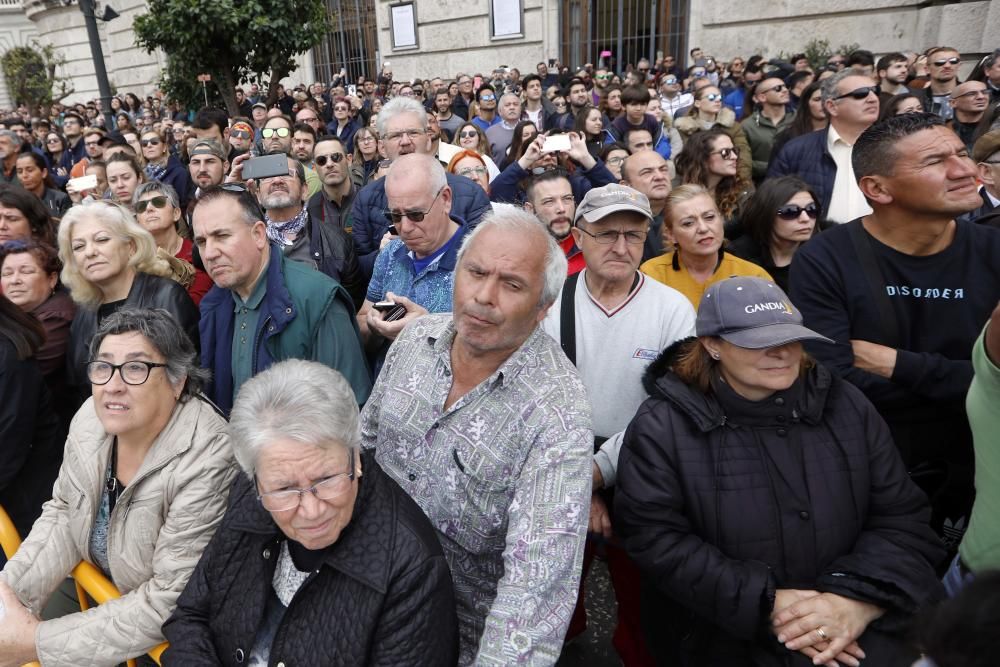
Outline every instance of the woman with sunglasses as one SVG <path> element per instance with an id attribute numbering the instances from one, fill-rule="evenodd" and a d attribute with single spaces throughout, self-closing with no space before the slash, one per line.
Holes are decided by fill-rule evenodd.
<path id="1" fill-rule="evenodd" d="M 78 404 L 90 396 L 90 384 L 84 373 L 90 341 L 94 333 L 109 316 L 125 307 L 166 309 L 179 323 L 197 347 L 199 338 L 198 330 L 199 312 L 184 287 L 174 280 L 175 271 L 168 259 L 158 254 L 153 236 L 139 224 L 129 210 L 120 205 L 104 201 L 91 201 L 73 207 L 62 220 L 59 229 L 59 257 L 63 264 L 61 278 L 78 308 L 72 325 L 67 358 L 67 383 L 77 393 Z"/>
<path id="2" fill-rule="evenodd" d="M 454 135 L 453 144 L 467 150 L 472 150 L 484 155 L 490 155 L 491 152 L 489 143 L 484 132 L 472 122 L 466 122 L 458 128 Z"/>
<path id="3" fill-rule="evenodd" d="M 354 136 L 358 129 L 358 125 L 351 115 L 351 105 L 349 101 L 346 97 L 336 97 L 332 105 L 333 117 L 326 129 L 328 133 L 337 136 L 341 141 L 348 153 L 354 152 Z"/>
<path id="4" fill-rule="evenodd" d="M 158 181 L 170 185 L 176 192 L 182 209 L 186 208 L 191 190 L 191 179 L 188 171 L 180 162 L 178 158 L 170 154 L 168 145 L 162 133 L 154 130 L 145 130 L 140 136 L 140 145 L 146 164 L 144 169 L 147 181 Z"/>
<path id="5" fill-rule="evenodd" d="M 50 131 L 45 137 L 44 154 L 50 165 L 58 165 L 62 158 L 63 153 L 66 149 L 66 143 L 62 135 L 54 131 Z"/>
<path id="6" fill-rule="evenodd" d="M 193 266 L 193 242 L 179 234 L 179 226 L 183 217 L 183 210 L 180 205 L 177 193 L 169 184 L 158 181 L 151 181 L 138 186 L 133 196 L 133 203 L 138 223 L 152 234 L 159 252 L 184 263 L 180 268 L 184 275 L 180 282 L 185 285 L 189 295 L 197 307 L 203 297 L 213 286 L 212 280 L 204 270 Z M 179 271 L 175 264 L 175 274 Z"/>
<path id="7" fill-rule="evenodd" d="M 702 185 L 686 184 L 672 190 L 667 198 L 663 213 L 664 219 L 663 225 L 664 247 L 672 248 L 662 255 L 646 261 L 639 267 L 643 273 L 681 292 L 697 309 L 706 290 L 715 283 L 733 276 L 750 276 L 772 280 L 767 271 L 757 265 L 725 252 L 723 218 L 711 194 Z"/>
<path id="8" fill-rule="evenodd" d="M 819 202 L 812 188 L 796 176 L 766 179 L 747 204 L 740 216 L 744 234 L 730 245 L 729 250 L 732 254 L 764 268 L 784 291 L 788 290 L 789 269 L 795 253 L 799 247 L 826 226 L 822 220 Z"/>
<path id="9" fill-rule="evenodd" d="M 722 94 L 718 87 L 710 85 L 702 87 L 694 95 L 694 102 L 687 115 L 676 120 L 674 126 L 682 136 L 685 145 L 698 132 L 717 128 L 728 134 L 738 152 L 738 172 L 740 177 L 746 181 L 750 180 L 752 171 L 751 152 L 746 137 L 740 124 L 736 122 L 736 117 L 734 111 L 722 105 Z"/>
<path id="10" fill-rule="evenodd" d="M 355 185 L 359 188 L 368 183 L 372 174 L 377 168 L 380 158 L 379 151 L 379 140 L 377 130 L 371 127 L 362 127 L 354 134 L 354 156 L 351 167 L 351 178 Z"/>
<path id="11" fill-rule="evenodd" d="M 144 654 L 164 640 L 162 628 L 225 512 L 229 488 L 236 471 L 226 420 L 199 393 L 208 373 L 199 368 L 197 351 L 177 321 L 163 310 L 124 309 L 108 317 L 89 342 L 83 369 L 94 396 L 74 417 L 51 498 L 16 554 L 2 571 L 5 617 L 0 627 L 0 661 L 9 665 L 35 660 L 47 665 L 115 665 Z M 83 612 L 37 620 L 49 597 L 81 559 L 98 568 L 122 593 L 121 597 Z"/>
<path id="12" fill-rule="evenodd" d="M 675 161 L 679 181 L 683 184 L 695 184 L 704 187 L 713 197 L 725 220 L 727 237 L 734 238 L 741 233 L 737 225 L 740 210 L 753 191 L 753 185 L 739 173 L 738 163 L 742 151 L 735 146 L 731 136 L 719 127 L 696 133 L 687 142 Z"/>

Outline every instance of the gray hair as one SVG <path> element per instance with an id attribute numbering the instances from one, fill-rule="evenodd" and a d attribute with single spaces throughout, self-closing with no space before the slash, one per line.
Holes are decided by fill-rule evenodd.
<path id="1" fill-rule="evenodd" d="M 245 382 L 240 389 L 231 412 L 229 429 L 235 458 L 246 475 L 253 478 L 260 453 L 267 444 L 279 438 L 327 449 L 339 445 L 355 449 L 359 448 L 361 440 L 359 413 L 356 397 L 349 383 L 340 373 L 318 362 L 291 359 L 276 364 Z"/>
<path id="2" fill-rule="evenodd" d="M 431 192 L 437 193 L 448 184 L 447 175 L 441 163 L 435 156 L 419 153 L 412 153 L 400 157 L 393 161 L 387 173 L 386 178 L 394 174 L 393 179 L 408 179 L 418 174 L 425 174 L 428 179 L 428 187 Z"/>
<path id="3" fill-rule="evenodd" d="M 175 189 L 168 183 L 162 182 L 158 180 L 154 180 L 138 185 L 133 195 L 132 202 L 133 209 L 142 197 L 151 194 L 159 194 L 165 196 L 173 208 L 180 209 L 179 197 Z"/>
<path id="4" fill-rule="evenodd" d="M 171 384 L 176 386 L 186 378 L 181 396 L 182 401 L 199 394 L 211 375 L 209 371 L 200 367 L 198 355 L 190 338 L 172 314 L 163 309 L 148 309 L 125 307 L 106 317 L 91 340 L 89 351 L 90 359 L 96 359 L 103 341 L 107 336 L 134 333 L 143 335 L 164 358 L 166 376 Z"/>
<path id="5" fill-rule="evenodd" d="M 565 254 L 540 220 L 533 214 L 513 206 L 493 204 L 497 208 L 483 217 L 478 225 L 464 239 L 457 256 L 457 265 L 461 264 L 465 254 L 478 236 L 486 229 L 498 229 L 514 232 L 522 236 L 534 234 L 538 237 L 538 242 L 544 245 L 546 249 L 542 291 L 540 297 L 539 308 L 547 308 L 558 298 L 566 278 L 568 266 Z"/>
<path id="6" fill-rule="evenodd" d="M 384 137 L 387 132 L 387 127 L 388 122 L 403 114 L 411 114 L 417 116 L 420 127 L 423 131 L 427 131 L 427 111 L 423 105 L 418 101 L 414 99 L 400 96 L 394 98 L 385 104 L 378 114 L 376 123 L 378 132 L 380 137 Z"/>
<path id="7" fill-rule="evenodd" d="M 824 105 L 827 101 L 832 100 L 838 95 L 837 90 L 839 84 L 847 78 L 852 77 L 864 77 L 864 74 L 860 74 L 852 68 L 845 68 L 845 69 L 835 73 L 831 76 L 823 79 L 820 87 L 821 91 L 821 99 Z"/>
<path id="8" fill-rule="evenodd" d="M 11 130 L 7 129 L 0 129 L 0 137 L 5 137 L 11 140 L 15 148 L 21 147 L 22 142 L 20 136 L 15 132 Z"/>

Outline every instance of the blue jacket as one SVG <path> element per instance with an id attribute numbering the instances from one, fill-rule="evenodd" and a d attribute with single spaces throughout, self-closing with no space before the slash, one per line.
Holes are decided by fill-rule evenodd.
<path id="1" fill-rule="evenodd" d="M 837 166 L 827 147 L 828 127 L 798 137 L 787 142 L 772 159 L 767 174 L 767 178 L 774 178 L 789 175 L 797 176 L 814 188 L 820 200 L 822 210 L 828 212 L 836 176 Z"/>
<path id="2" fill-rule="evenodd" d="M 353 153 L 354 147 L 353 140 L 355 135 L 359 128 L 359 126 L 356 121 L 350 120 L 344 128 L 339 137 L 345 148 L 348 154 Z M 331 135 L 338 136 L 338 122 L 334 118 L 326 127 L 326 132 Z"/>
<path id="3" fill-rule="evenodd" d="M 351 385 L 360 405 L 366 401 L 371 388 L 371 379 L 362 348 L 351 297 L 338 282 L 302 263 L 286 259 L 277 246 L 272 244 L 265 279 L 267 283 L 254 341 L 253 374 L 257 374 L 276 362 L 291 358 L 297 358 L 321 362 L 342 373 Z M 227 415 L 231 409 L 233 401 L 232 344 L 234 332 L 234 303 L 231 291 L 214 286 L 202 299 L 200 307 L 201 366 L 212 371 L 212 379 L 204 391 Z"/>
<path id="4" fill-rule="evenodd" d="M 491 199 L 496 202 L 508 203 L 521 206 L 525 198 L 525 192 L 520 186 L 521 181 L 531 176 L 530 172 L 525 170 L 515 161 L 508 166 L 491 184 Z M 598 159 L 594 167 L 588 171 L 578 168 L 569 178 L 576 203 L 579 204 L 590 189 L 618 182 L 602 161 Z"/>
<path id="5" fill-rule="evenodd" d="M 668 134 L 663 131 L 663 125 L 658 122 L 647 122 L 640 126 L 634 126 L 649 130 L 653 138 L 653 149 L 665 159 L 670 160 L 672 149 Z M 623 115 L 619 117 L 621 122 L 617 119 L 606 127 L 603 131 L 607 142 L 619 142 L 625 145 L 625 131 L 630 125 Z M 651 114 L 647 114 L 648 120 L 652 118 Z"/>
<path id="6" fill-rule="evenodd" d="M 735 113 L 738 122 L 743 116 L 742 112 L 745 100 L 746 90 L 743 86 L 739 86 L 724 96 L 723 101 L 724 106 L 731 108 Z"/>
<path id="7" fill-rule="evenodd" d="M 365 275 L 370 278 L 382 238 L 390 226 L 390 222 L 386 214 L 388 208 L 384 179 L 380 179 L 367 185 L 359 191 L 353 202 L 351 213 L 353 239 L 359 262 Z M 483 215 L 492 210 L 488 197 L 480 186 L 468 178 L 452 174 L 446 174 L 448 184 L 452 191 L 451 215 L 462 219 L 471 227 L 475 227 Z"/>
<path id="8" fill-rule="evenodd" d="M 78 162 L 86 157 L 84 140 L 82 135 L 75 147 L 66 142 L 66 147 L 58 164 L 54 165 L 55 169 L 50 171 L 50 173 L 57 188 L 63 190 L 69 179 L 69 175 L 74 165 Z M 56 172 L 60 168 L 65 170 L 65 176 L 61 176 Z"/>

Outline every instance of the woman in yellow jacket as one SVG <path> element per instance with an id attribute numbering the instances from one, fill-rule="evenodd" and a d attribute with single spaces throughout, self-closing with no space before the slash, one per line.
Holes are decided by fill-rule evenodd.
<path id="1" fill-rule="evenodd" d="M 710 193 L 701 185 L 687 184 L 674 189 L 668 197 L 664 210 L 664 245 L 673 249 L 642 264 L 640 269 L 643 273 L 684 294 L 695 308 L 699 306 L 702 296 L 709 286 L 721 280 L 735 276 L 751 276 L 772 280 L 771 276 L 760 266 L 741 259 L 724 251 L 723 217 Z"/>

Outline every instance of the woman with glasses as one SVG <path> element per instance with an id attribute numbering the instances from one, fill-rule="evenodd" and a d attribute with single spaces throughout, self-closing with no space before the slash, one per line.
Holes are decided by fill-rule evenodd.
<path id="1" fill-rule="evenodd" d="M 193 266 L 193 243 L 190 239 L 182 237 L 179 232 L 183 214 L 177 193 L 170 185 L 159 181 L 152 181 L 138 186 L 133 196 L 133 205 L 138 223 L 153 236 L 158 251 L 183 263 L 184 277 L 180 282 L 185 285 L 189 295 L 197 307 L 201 299 L 213 286 L 212 280 L 204 270 Z"/>
<path id="2" fill-rule="evenodd" d="M 683 149 L 675 161 L 679 181 L 683 184 L 696 184 L 706 189 L 713 197 L 727 224 L 727 236 L 734 237 L 739 236 L 738 221 L 738 212 L 752 192 L 752 184 L 740 173 L 738 164 L 742 151 L 736 147 L 730 135 L 719 127 L 694 134 L 686 141 Z"/>
<path id="3" fill-rule="evenodd" d="M 63 153 L 66 149 L 66 143 L 62 135 L 53 131 L 45 135 L 44 153 L 49 165 L 59 165 L 62 158 Z"/>
<path id="4" fill-rule="evenodd" d="M 119 151 L 106 160 L 106 172 L 111 200 L 131 210 L 133 194 L 138 186 L 148 180 L 137 158 L 125 151 Z"/>
<path id="5" fill-rule="evenodd" d="M 170 185 L 176 192 L 182 209 L 186 209 L 191 188 L 191 180 L 188 169 L 183 166 L 177 157 L 170 154 L 168 145 L 163 134 L 154 130 L 145 130 L 140 137 L 140 145 L 146 164 L 144 169 L 147 181 L 158 181 Z"/>
<path id="6" fill-rule="evenodd" d="M 72 203 L 68 195 L 56 188 L 43 156 L 32 151 L 17 155 L 16 166 L 16 173 L 22 187 L 41 200 L 48 212 L 50 218 L 57 222 L 69 209 Z"/>
<path id="7" fill-rule="evenodd" d="M 101 201 L 92 201 L 76 206 L 64 217 L 59 229 L 59 256 L 63 264 L 62 280 L 78 308 L 72 325 L 67 360 L 68 383 L 81 402 L 90 395 L 90 385 L 84 373 L 90 340 L 103 321 L 122 308 L 162 308 L 175 317 L 197 348 L 199 312 L 184 287 L 173 280 L 174 270 L 168 260 L 158 255 L 153 236 L 138 224 L 130 211 L 117 204 Z"/>
<path id="8" fill-rule="evenodd" d="M 615 500 L 615 529 L 642 575 L 642 626 L 655 664 L 724 667 L 805 667 L 811 665 L 909 667 L 917 656 L 905 640 L 915 612 L 939 600 L 944 592 L 933 568 L 945 554 L 931 527 L 928 500 L 910 478 L 885 422 L 858 388 L 815 362 L 803 350 L 803 340 L 818 345 L 834 343 L 802 325 L 802 315 L 772 281 L 737 276 L 714 284 L 701 301 L 696 320 L 696 337 L 672 345 L 647 367 L 644 385 L 650 395 L 626 429 L 619 462 Z"/>
<path id="9" fill-rule="evenodd" d="M 491 152 L 489 143 L 484 132 L 472 122 L 466 122 L 456 130 L 452 143 L 464 149 L 474 151 L 484 155 L 490 155 Z"/>
<path id="10" fill-rule="evenodd" d="M 380 158 L 379 151 L 379 141 L 377 130 L 371 127 L 363 127 L 358 129 L 354 136 L 354 156 L 351 167 L 351 177 L 356 187 L 361 188 L 369 181 L 372 174 L 377 168 Z"/>
<path id="11" fill-rule="evenodd" d="M 715 283 L 733 276 L 752 276 L 771 280 L 770 275 L 761 267 L 724 251 L 724 229 L 723 218 L 710 192 L 701 185 L 687 184 L 674 189 L 667 198 L 663 214 L 664 247 L 672 248 L 664 254 L 647 261 L 639 267 L 643 273 L 681 292 L 697 308 L 706 290 Z"/>
<path id="12" fill-rule="evenodd" d="M 358 408 L 351 386 L 338 372 L 316 362 L 288 359 L 248 380 L 241 388 L 231 412 L 230 432 L 235 456 L 242 473 L 232 487 L 230 506 L 163 630 L 171 645 L 162 657 L 164 666 L 214 665 L 232 662 L 253 665 L 414 665 L 444 667 L 457 663 L 457 624 L 451 576 L 433 527 L 420 509 L 380 467 L 370 449 L 362 452 Z"/>
<path id="13" fill-rule="evenodd" d="M 358 126 L 351 116 L 351 106 L 349 100 L 345 97 L 336 97 L 333 103 L 333 118 L 326 128 L 327 132 L 338 137 L 349 153 L 354 151 L 354 136 L 358 129 Z"/>
<path id="14" fill-rule="evenodd" d="M 745 234 L 731 244 L 729 249 L 732 254 L 764 268 L 781 288 L 787 292 L 790 265 L 798 248 L 824 227 L 819 201 L 812 188 L 797 177 L 787 176 L 765 180 L 749 201 L 742 212 L 740 222 Z"/>
<path id="15" fill-rule="evenodd" d="M 730 138 L 734 147 L 738 148 L 738 171 L 741 178 L 747 181 L 751 178 L 752 165 L 750 148 L 742 128 L 736 121 L 735 112 L 722 105 L 722 95 L 718 87 L 710 85 L 700 88 L 694 95 L 694 102 L 687 115 L 676 120 L 674 126 L 682 136 L 685 146 L 692 137 L 699 132 L 718 128 L 725 132 Z"/>
<path id="16" fill-rule="evenodd" d="M 469 178 L 481 186 L 488 196 L 490 192 L 489 170 L 482 155 L 475 151 L 463 150 L 454 155 L 446 168 L 446 172 Z"/>
<path id="17" fill-rule="evenodd" d="M 173 317 L 161 310 L 122 310 L 107 318 L 91 341 L 84 368 L 95 397 L 78 411 L 66 441 L 62 464 L 49 500 L 18 551 L 2 571 L 0 591 L 9 586 L 17 597 L 4 595 L 5 617 L 0 629 L 0 660 L 9 665 L 35 660 L 47 665 L 114 665 L 143 654 L 163 641 L 162 627 L 225 511 L 229 487 L 236 472 L 225 421 L 199 392 L 208 372 L 199 368 L 196 349 Z M 97 567 L 114 583 L 123 596 L 85 611 L 39 621 L 37 617 L 53 592 L 82 559 Z"/>
<path id="18" fill-rule="evenodd" d="M 620 182 L 622 178 L 622 167 L 625 161 L 630 154 L 628 148 L 624 145 L 617 142 L 605 144 L 599 156 L 604 163 L 608 170 L 616 178 L 615 182 Z"/>

